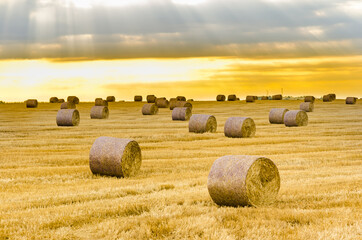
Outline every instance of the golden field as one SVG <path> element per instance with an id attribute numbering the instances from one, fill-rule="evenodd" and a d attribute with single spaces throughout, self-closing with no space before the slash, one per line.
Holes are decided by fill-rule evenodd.
<path id="1" fill-rule="evenodd" d="M 110 118 L 106 120 L 90 119 L 89 113 L 93 103 L 82 103 L 77 106 L 81 116 L 80 125 L 76 127 L 57 127 L 55 121 L 56 114 L 60 104 L 40 103 L 37 109 L 26 109 L 24 103 L 0 104 L 0 239 L 362 239 L 362 99 L 355 105 L 346 105 L 343 99 L 331 103 L 315 102 L 315 112 L 308 113 L 309 123 L 307 127 L 288 128 L 283 125 L 270 125 L 268 119 L 269 110 L 274 107 L 285 107 L 289 109 L 299 109 L 300 100 L 259 101 L 255 103 L 235 102 L 193 102 L 193 113 L 213 114 L 218 122 L 217 133 L 198 134 L 188 133 L 188 122 L 172 122 L 170 109 L 160 109 L 158 115 L 144 117 L 141 113 L 142 103 L 124 102 L 109 104 Z M 207 191 L 207 177 L 212 164 L 217 158 L 226 155 L 258 155 L 267 157 L 274 161 L 280 171 L 281 185 L 277 201 L 268 207 L 220 207 L 213 203 Z M 134 178 L 118 178 L 93 175 L 89 168 L 89 151 L 95 139 L 100 136 L 106 136 L 135 139 L 141 146 L 143 160 L 140 173 Z M 224 137 L 223 130 L 225 120 L 231 116 L 253 117 L 257 127 L 256 137 L 247 139 L 233 139 Z"/>

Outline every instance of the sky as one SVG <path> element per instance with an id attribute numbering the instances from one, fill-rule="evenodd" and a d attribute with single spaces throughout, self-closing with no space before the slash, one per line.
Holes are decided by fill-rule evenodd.
<path id="1" fill-rule="evenodd" d="M 281 93 L 294 96 L 313 95 L 319 97 L 332 91 L 339 97 L 353 96 L 362 97 L 362 1 L 357 0 L 152 0 L 112 1 L 108 0 L 0 0 L 0 101 L 22 101 L 28 98 L 37 98 L 46 102 L 52 95 L 63 99 L 70 95 L 77 95 L 82 100 L 92 100 L 97 97 L 115 95 L 117 99 L 131 100 L 136 95 L 154 94 L 158 96 L 172 97 L 180 95 L 196 99 L 214 99 L 217 94 L 237 94 L 242 100 L 247 95 L 269 95 Z"/>

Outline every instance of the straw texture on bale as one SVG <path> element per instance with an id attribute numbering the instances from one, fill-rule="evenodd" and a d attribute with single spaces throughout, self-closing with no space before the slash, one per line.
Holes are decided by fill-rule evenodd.
<path id="1" fill-rule="evenodd" d="M 347 97 L 346 100 L 346 104 L 356 104 L 357 98 L 355 97 Z"/>
<path id="2" fill-rule="evenodd" d="M 90 115 L 91 119 L 107 119 L 109 116 L 109 110 L 107 106 L 94 106 L 91 108 Z"/>
<path id="3" fill-rule="evenodd" d="M 325 95 L 323 97 L 323 102 L 329 102 L 333 101 L 333 96 L 332 96 L 329 94 Z"/>
<path id="4" fill-rule="evenodd" d="M 224 127 L 224 134 L 226 137 L 239 138 L 253 137 L 254 136 L 256 131 L 256 127 L 254 122 L 253 119 L 246 117 L 229 117 L 226 121 Z"/>
<path id="5" fill-rule="evenodd" d="M 246 97 L 246 102 L 255 102 L 255 97 L 254 96 L 250 96 L 250 95 Z"/>
<path id="6" fill-rule="evenodd" d="M 156 104 L 158 108 L 168 108 L 169 106 L 169 101 L 167 99 L 159 98 L 156 100 Z"/>
<path id="7" fill-rule="evenodd" d="M 232 94 L 233 95 L 228 95 L 228 101 L 236 101 L 236 97 L 237 99 L 236 95 Z"/>
<path id="8" fill-rule="evenodd" d="M 191 108 L 187 107 L 175 107 L 172 111 L 172 120 L 178 120 L 185 121 L 189 120 L 192 115 L 192 111 Z"/>
<path id="9" fill-rule="evenodd" d="M 282 124 L 284 123 L 284 119 L 285 113 L 289 111 L 288 109 L 284 108 L 274 108 L 270 110 L 269 115 L 269 122 L 272 124 Z"/>
<path id="10" fill-rule="evenodd" d="M 169 102 L 169 106 L 170 110 L 173 110 L 176 106 L 177 101 L 176 98 L 171 98 Z"/>
<path id="11" fill-rule="evenodd" d="M 137 102 L 141 102 L 143 99 L 141 95 L 137 95 L 135 96 L 134 97 L 134 101 Z"/>
<path id="12" fill-rule="evenodd" d="M 63 102 L 60 107 L 62 109 L 74 109 L 76 108 L 76 104 L 72 102 Z"/>
<path id="13" fill-rule="evenodd" d="M 217 126 L 217 122 L 215 117 L 211 115 L 199 114 L 193 114 L 190 119 L 189 124 L 189 132 L 199 133 L 212 132 L 216 132 Z"/>
<path id="14" fill-rule="evenodd" d="M 59 109 L 56 118 L 56 122 L 58 126 L 78 126 L 80 121 L 80 116 L 78 110 L 74 109 Z"/>
<path id="15" fill-rule="evenodd" d="M 268 96 L 263 96 L 262 95 L 261 100 L 269 100 Z"/>
<path id="16" fill-rule="evenodd" d="M 315 97 L 313 96 L 305 96 L 304 101 L 305 102 L 310 102 L 314 103 L 315 101 Z"/>
<path id="17" fill-rule="evenodd" d="M 175 107 L 187 107 L 191 109 L 192 109 L 192 103 L 185 101 L 176 101 L 174 108 Z"/>
<path id="18" fill-rule="evenodd" d="M 64 103 L 66 101 L 63 99 L 58 99 L 58 103 Z"/>
<path id="19" fill-rule="evenodd" d="M 208 191 L 210 196 L 215 203 L 222 206 L 252 206 L 256 207 L 268 205 L 272 203 L 276 200 L 278 192 L 280 188 L 280 177 L 278 169 L 274 163 L 269 159 L 264 157 L 241 155 L 229 155 L 218 158 L 213 164 L 209 173 L 207 183 Z"/>
<path id="20" fill-rule="evenodd" d="M 115 102 L 116 101 L 115 96 L 107 96 L 106 100 L 108 101 L 106 102 Z"/>
<path id="21" fill-rule="evenodd" d="M 29 108 L 36 108 L 38 107 L 38 103 L 37 99 L 30 99 L 26 100 L 26 107 Z"/>
<path id="22" fill-rule="evenodd" d="M 308 116 L 306 112 L 302 110 L 291 110 L 287 112 L 286 112 L 284 116 L 284 122 L 285 126 L 291 127 L 296 126 L 307 126 L 308 124 Z"/>
<path id="23" fill-rule="evenodd" d="M 101 99 L 103 98 L 96 98 L 95 101 L 95 106 L 108 106 L 108 101 L 106 100 Z"/>
<path id="24" fill-rule="evenodd" d="M 158 110 L 158 108 L 156 104 L 152 103 L 146 103 L 148 104 L 144 104 L 142 108 L 142 114 L 145 115 L 153 115 L 157 114 Z"/>
<path id="25" fill-rule="evenodd" d="M 68 96 L 67 101 L 68 102 L 74 103 L 75 104 L 79 104 L 79 98 L 75 96 Z"/>
<path id="26" fill-rule="evenodd" d="M 272 98 L 272 100 L 282 100 L 282 95 L 280 94 L 276 94 L 278 95 L 273 95 Z"/>
<path id="27" fill-rule="evenodd" d="M 176 99 L 178 101 L 186 101 L 186 97 L 182 96 L 177 96 Z"/>
<path id="28" fill-rule="evenodd" d="M 156 96 L 154 95 L 147 95 L 146 99 L 148 103 L 155 103 L 156 99 Z"/>
<path id="29" fill-rule="evenodd" d="M 56 97 L 51 97 L 49 101 L 51 103 L 58 103 L 59 99 Z"/>
<path id="30" fill-rule="evenodd" d="M 105 137 L 103 136 L 96 139 L 91 148 L 89 156 L 89 162 L 90 168 L 93 174 L 97 174 L 110 176 L 123 177 L 131 177 L 136 175 L 139 171 L 142 163 L 141 150 L 137 142 L 133 140 L 129 139 L 123 139 L 111 137 Z"/>
<path id="31" fill-rule="evenodd" d="M 312 102 L 302 102 L 300 105 L 300 110 L 302 110 L 306 112 L 313 112 L 314 108 L 314 103 Z"/>
<path id="32" fill-rule="evenodd" d="M 226 98 L 225 95 L 220 95 L 222 94 L 218 95 L 217 94 L 216 100 L 219 101 L 225 101 Z"/>

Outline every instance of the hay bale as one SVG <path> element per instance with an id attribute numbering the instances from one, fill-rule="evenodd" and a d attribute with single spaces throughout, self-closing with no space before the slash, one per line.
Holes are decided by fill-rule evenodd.
<path id="1" fill-rule="evenodd" d="M 173 110 L 176 106 L 177 101 L 176 98 L 171 98 L 169 102 L 169 106 L 170 110 Z"/>
<path id="2" fill-rule="evenodd" d="M 226 98 L 225 95 L 217 95 L 216 100 L 217 101 L 225 101 Z"/>
<path id="3" fill-rule="evenodd" d="M 224 206 L 252 206 L 257 207 L 271 204 L 275 201 L 280 187 L 280 177 L 278 169 L 274 163 L 269 159 L 264 157 L 243 155 L 229 155 L 218 158 L 213 164 L 208 176 L 207 184 L 209 195 L 216 204 Z"/>
<path id="4" fill-rule="evenodd" d="M 90 115 L 91 119 L 107 119 L 109 116 L 109 110 L 107 106 L 94 106 L 91 108 Z"/>
<path id="5" fill-rule="evenodd" d="M 167 99 L 159 98 L 156 100 L 156 104 L 158 108 L 168 108 L 169 106 L 169 101 Z"/>
<path id="6" fill-rule="evenodd" d="M 288 109 L 284 108 L 274 108 L 270 110 L 269 117 L 269 122 L 272 124 L 282 124 L 284 123 L 284 119 L 285 113 L 289 111 Z"/>
<path id="7" fill-rule="evenodd" d="M 78 126 L 80 121 L 80 116 L 78 110 L 74 109 L 59 109 L 56 118 L 56 122 L 58 126 Z"/>
<path id="8" fill-rule="evenodd" d="M 116 101 L 115 96 L 107 96 L 106 101 L 109 102 L 115 102 Z"/>
<path id="9" fill-rule="evenodd" d="M 253 96 L 248 95 L 246 98 L 246 102 L 255 102 L 255 97 Z"/>
<path id="10" fill-rule="evenodd" d="M 286 112 L 284 116 L 284 122 L 285 126 L 291 127 L 296 126 L 307 126 L 308 124 L 308 116 L 306 112 L 302 110 L 291 110 L 287 112 Z"/>
<path id="11" fill-rule="evenodd" d="M 142 114 L 145 115 L 154 115 L 158 113 L 158 108 L 156 104 L 152 103 L 146 103 L 148 104 L 144 104 L 142 108 Z"/>
<path id="12" fill-rule="evenodd" d="M 193 100 L 195 99 L 189 99 L 186 101 L 191 102 L 195 101 Z"/>
<path id="13" fill-rule="evenodd" d="M 302 102 L 300 105 L 300 110 L 302 110 L 306 112 L 313 112 L 314 108 L 314 103 L 312 102 Z"/>
<path id="14" fill-rule="evenodd" d="M 95 101 L 95 106 L 106 106 L 107 108 L 108 104 L 108 101 L 106 100 L 101 99 L 103 98 L 96 98 Z"/>
<path id="15" fill-rule="evenodd" d="M 177 96 L 176 99 L 178 101 L 186 101 L 186 98 L 183 96 Z"/>
<path id="16" fill-rule="evenodd" d="M 60 109 L 76 109 L 76 104 L 72 102 L 65 102 L 61 104 Z"/>
<path id="17" fill-rule="evenodd" d="M 304 101 L 305 102 L 310 102 L 314 103 L 315 101 L 315 97 L 313 96 L 305 96 Z"/>
<path id="18" fill-rule="evenodd" d="M 147 97 L 146 98 L 148 103 L 155 103 L 156 99 L 156 96 L 154 95 L 147 95 Z"/>
<path id="19" fill-rule="evenodd" d="M 189 120 L 192 115 L 192 111 L 191 108 L 187 107 L 175 107 L 172 112 L 172 120 L 176 120 L 185 121 Z"/>
<path id="20" fill-rule="evenodd" d="M 263 96 L 262 95 L 261 100 L 269 100 L 268 96 Z"/>
<path id="21" fill-rule="evenodd" d="M 38 107 L 38 103 L 37 99 L 29 99 L 25 101 L 27 109 L 28 108 L 36 108 Z"/>
<path id="22" fill-rule="evenodd" d="M 272 100 L 282 100 L 282 95 L 280 94 L 276 94 L 278 95 L 273 95 L 272 98 Z"/>
<path id="23" fill-rule="evenodd" d="M 355 97 L 347 97 L 346 100 L 346 104 L 356 104 L 357 98 Z"/>
<path id="24" fill-rule="evenodd" d="M 60 100 L 56 97 L 51 97 L 49 101 L 51 103 L 58 103 L 59 101 Z"/>
<path id="25" fill-rule="evenodd" d="M 237 98 L 235 94 L 230 94 L 232 95 L 228 95 L 228 101 L 236 101 L 236 97 Z"/>
<path id="26" fill-rule="evenodd" d="M 64 103 L 66 101 L 63 99 L 58 99 L 58 103 Z"/>
<path id="27" fill-rule="evenodd" d="M 239 138 L 253 137 L 254 136 L 256 131 L 256 127 L 254 122 L 253 119 L 246 117 L 229 117 L 226 121 L 224 127 L 224 134 L 226 137 Z"/>
<path id="28" fill-rule="evenodd" d="M 192 109 L 192 103 L 185 101 L 176 101 L 174 108 L 175 107 L 187 107 L 191 109 Z"/>
<path id="29" fill-rule="evenodd" d="M 333 100 L 333 96 L 329 94 L 325 95 L 323 97 L 323 102 L 332 102 Z"/>
<path id="30" fill-rule="evenodd" d="M 195 114 L 191 116 L 189 123 L 189 132 L 201 133 L 208 132 L 216 132 L 217 126 L 217 122 L 215 117 L 211 115 L 199 114 Z"/>
<path id="31" fill-rule="evenodd" d="M 102 136 L 96 139 L 91 148 L 89 156 L 89 165 L 92 173 L 95 174 L 120 177 L 128 177 L 135 176 L 139 171 L 142 163 L 141 150 L 137 142 L 133 140 Z"/>
<path id="32" fill-rule="evenodd" d="M 67 101 L 68 102 L 74 103 L 75 104 L 79 104 L 79 98 L 75 96 L 68 96 Z"/>
<path id="33" fill-rule="evenodd" d="M 336 94 L 332 93 L 329 93 L 331 94 L 327 94 L 331 96 L 332 101 L 336 100 Z"/>
<path id="34" fill-rule="evenodd" d="M 134 96 L 134 101 L 137 102 L 141 102 L 143 98 L 142 97 L 141 95 L 138 95 Z"/>

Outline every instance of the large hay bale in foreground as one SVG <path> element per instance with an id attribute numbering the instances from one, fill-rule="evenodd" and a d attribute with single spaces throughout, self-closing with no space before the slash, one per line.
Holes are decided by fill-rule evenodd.
<path id="1" fill-rule="evenodd" d="M 60 107 L 60 109 L 76 109 L 76 104 L 72 102 L 63 102 Z"/>
<path id="2" fill-rule="evenodd" d="M 228 95 L 228 101 L 236 101 L 237 98 L 235 94 L 230 94 L 232 95 Z"/>
<path id="3" fill-rule="evenodd" d="M 29 99 L 25 101 L 26 103 L 26 107 L 29 108 L 36 108 L 38 107 L 38 103 L 37 99 Z"/>
<path id="4" fill-rule="evenodd" d="M 222 94 L 218 95 L 217 94 L 216 101 L 225 101 L 226 98 L 225 95 L 220 95 Z"/>
<path id="5" fill-rule="evenodd" d="M 60 100 L 56 97 L 51 97 L 49 101 L 51 103 L 58 103 L 59 101 Z"/>
<path id="6" fill-rule="evenodd" d="M 107 96 L 106 100 L 108 101 L 106 102 L 115 102 L 116 101 L 115 96 Z"/>
<path id="7" fill-rule="evenodd" d="M 186 97 L 182 96 L 177 96 L 176 99 L 178 101 L 186 101 Z"/>
<path id="8" fill-rule="evenodd" d="M 58 99 L 58 103 L 64 103 L 66 101 L 63 99 Z"/>
<path id="9" fill-rule="evenodd" d="M 346 104 L 356 104 L 357 98 L 355 97 L 347 97 L 346 100 Z"/>
<path id="10" fill-rule="evenodd" d="M 142 108 L 142 114 L 145 115 L 154 115 L 158 113 L 158 108 L 156 104 L 152 103 L 146 103 L 148 104 L 144 104 Z"/>
<path id="11" fill-rule="evenodd" d="M 305 102 L 310 102 L 314 103 L 315 101 L 315 97 L 313 96 L 305 96 L 304 101 Z"/>
<path id="12" fill-rule="evenodd" d="M 75 96 L 68 96 L 67 101 L 68 102 L 76 104 L 79 104 L 79 98 Z"/>
<path id="13" fill-rule="evenodd" d="M 256 127 L 254 122 L 253 119 L 246 117 L 229 117 L 226 121 L 224 127 L 224 134 L 226 137 L 239 138 L 253 137 L 254 136 L 256 131 Z"/>
<path id="14" fill-rule="evenodd" d="M 154 95 L 147 95 L 146 99 L 148 103 L 155 103 L 156 99 L 156 96 Z"/>
<path id="15" fill-rule="evenodd" d="M 291 110 L 287 112 L 286 112 L 284 116 L 284 122 L 285 126 L 292 127 L 297 126 L 295 127 L 302 126 L 307 126 L 308 124 L 308 116 L 306 112 L 302 110 Z"/>
<path id="16" fill-rule="evenodd" d="M 169 106 L 170 110 L 173 110 L 176 106 L 177 101 L 176 98 L 171 98 L 169 102 Z"/>
<path id="17" fill-rule="evenodd" d="M 280 94 L 276 94 L 278 95 L 273 95 L 272 98 L 272 100 L 282 100 L 282 95 Z"/>
<path id="18" fill-rule="evenodd" d="M 277 166 L 269 159 L 264 157 L 241 155 L 229 155 L 218 158 L 212 165 L 207 181 L 208 191 L 212 199 L 216 204 L 224 206 L 253 206 L 257 207 L 271 204 L 275 201 L 280 187 L 280 177 Z"/>
<path id="19" fill-rule="evenodd" d="M 103 98 L 96 98 L 95 101 L 95 106 L 106 106 L 107 108 L 108 104 L 108 101 L 106 100 L 101 99 Z"/>
<path id="20" fill-rule="evenodd" d="M 272 124 L 283 124 L 284 122 L 284 117 L 285 113 L 289 111 L 288 109 L 284 108 L 274 108 L 270 110 L 269 115 L 269 122 Z"/>
<path id="21" fill-rule="evenodd" d="M 314 103 L 312 102 L 302 102 L 300 105 L 300 110 L 302 110 L 306 112 L 313 112 L 314 108 Z"/>
<path id="22" fill-rule="evenodd" d="M 176 107 L 187 107 L 191 109 L 192 109 L 192 103 L 185 101 L 176 101 L 175 106 Z"/>
<path id="23" fill-rule="evenodd" d="M 58 126 L 78 126 L 80 121 L 80 116 L 78 110 L 74 109 L 59 109 L 56 118 L 56 122 Z"/>
<path id="24" fill-rule="evenodd" d="M 160 108 L 168 108 L 169 106 L 169 101 L 167 99 L 161 98 L 157 98 L 156 103 L 157 107 Z"/>
<path id="25" fill-rule="evenodd" d="M 176 120 L 185 121 L 189 120 L 192 115 L 192 111 L 191 108 L 187 107 L 175 107 L 172 111 L 172 120 Z"/>
<path id="26" fill-rule="evenodd" d="M 246 102 L 255 102 L 255 97 L 253 96 L 248 95 L 246 98 Z"/>
<path id="27" fill-rule="evenodd" d="M 134 101 L 137 102 L 141 102 L 143 99 L 141 95 L 137 95 L 135 96 L 134 97 Z"/>
<path id="28" fill-rule="evenodd" d="M 107 106 L 94 106 L 91 108 L 90 115 L 91 119 L 107 119 L 109 116 L 109 110 Z"/>
<path id="29" fill-rule="evenodd" d="M 89 162 L 90 168 L 93 174 L 97 174 L 110 176 L 123 177 L 129 177 L 134 176 L 138 173 L 142 163 L 141 150 L 137 142 L 133 140 L 129 139 L 123 139 L 103 136 L 96 139 L 91 148 L 89 156 Z"/>
<path id="30" fill-rule="evenodd" d="M 193 114 L 190 119 L 189 124 L 189 132 L 201 133 L 208 132 L 216 132 L 217 126 L 217 122 L 215 117 L 211 115 L 199 114 Z"/>

